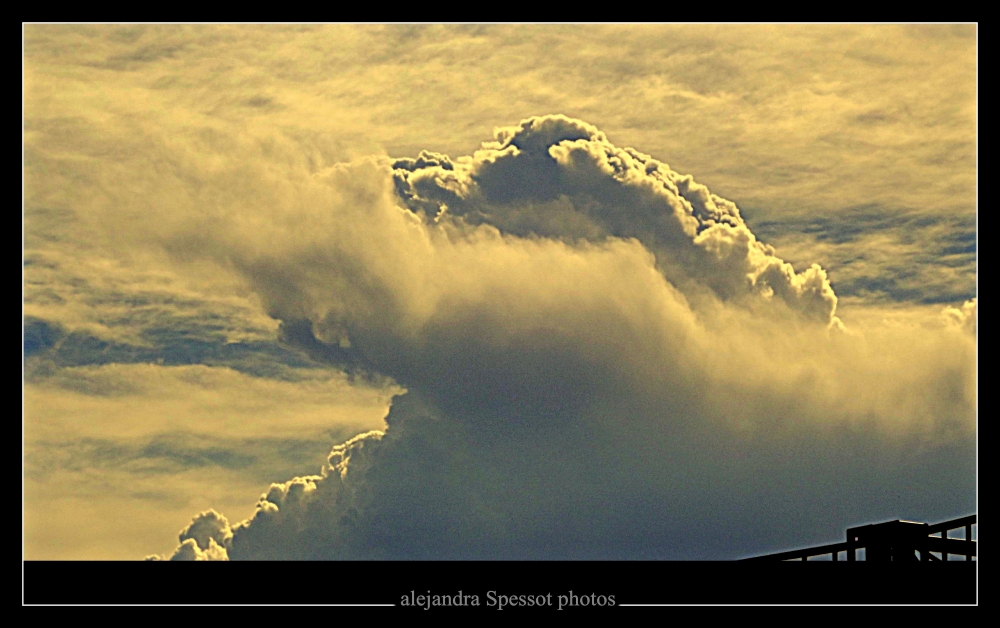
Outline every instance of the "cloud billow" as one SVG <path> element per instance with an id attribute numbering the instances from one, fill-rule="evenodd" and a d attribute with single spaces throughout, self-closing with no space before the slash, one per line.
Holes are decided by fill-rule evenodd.
<path id="1" fill-rule="evenodd" d="M 974 508 L 974 326 L 974 305 L 947 314 L 934 329 L 846 329 L 835 316 L 837 299 L 819 265 L 797 272 L 751 233 L 734 204 L 637 150 L 617 148 L 592 125 L 562 116 L 547 116 L 502 129 L 473 156 L 455 159 L 425 151 L 417 159 L 363 160 L 294 179 L 294 206 L 256 207 L 259 223 L 202 214 L 197 248 L 240 274 L 260 297 L 269 315 L 281 321 L 287 340 L 328 361 L 391 377 L 409 391 L 394 399 L 385 430 L 360 435 L 335 448 L 319 474 L 272 485 L 249 520 L 232 524 L 216 513 L 202 513 L 182 535 L 175 558 L 279 559 L 542 558 L 726 558 L 823 533 L 839 534 L 846 524 L 890 516 L 933 516 Z M 166 243 L 179 251 L 193 236 L 180 230 Z"/>
<path id="2" fill-rule="evenodd" d="M 561 115 L 527 119 L 520 126 L 497 129 L 495 142 L 487 143 L 471 157 L 452 162 L 448 157 L 424 151 L 417 159 L 400 159 L 393 162 L 396 187 L 411 209 L 435 217 L 444 212 L 474 224 L 489 224 L 514 235 L 591 240 L 634 237 L 657 256 L 658 268 L 681 289 L 708 286 L 720 297 L 731 300 L 750 293 L 775 298 L 820 320 L 833 321 L 837 300 L 824 271 L 815 264 L 800 274 L 776 255 L 773 248 L 758 241 L 743 220 L 736 205 L 662 163 L 631 148 L 616 148 L 596 127 Z"/>

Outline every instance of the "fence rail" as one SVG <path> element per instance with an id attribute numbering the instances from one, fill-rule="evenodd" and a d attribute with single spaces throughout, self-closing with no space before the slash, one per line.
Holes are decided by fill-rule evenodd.
<path id="1" fill-rule="evenodd" d="M 845 542 L 816 546 L 753 557 L 743 560 L 762 561 L 807 560 L 811 557 L 831 555 L 833 561 L 839 561 L 839 552 L 845 552 L 847 562 L 857 561 L 857 551 L 863 549 L 866 561 L 914 561 L 929 562 L 948 561 L 950 555 L 960 555 L 971 561 L 977 554 L 977 543 L 972 538 L 972 526 L 977 524 L 977 514 L 967 516 L 933 524 L 899 520 L 861 526 L 847 529 Z M 949 531 L 964 528 L 965 539 L 947 537 Z M 941 554 L 940 559 L 934 553 Z"/>

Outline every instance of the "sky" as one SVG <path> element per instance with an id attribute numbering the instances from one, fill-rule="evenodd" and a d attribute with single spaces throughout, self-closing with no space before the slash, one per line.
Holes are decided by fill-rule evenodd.
<path id="1" fill-rule="evenodd" d="M 896 518 L 933 522 L 976 512 L 977 329 L 977 28 L 963 25 L 58 25 L 23 25 L 23 550 L 25 559 L 728 559 L 841 540 L 846 527 Z"/>

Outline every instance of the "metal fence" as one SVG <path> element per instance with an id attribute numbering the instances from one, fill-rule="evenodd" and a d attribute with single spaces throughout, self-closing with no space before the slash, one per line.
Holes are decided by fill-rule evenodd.
<path id="1" fill-rule="evenodd" d="M 807 560 L 811 557 L 822 557 L 831 554 L 833 562 L 840 560 L 839 554 L 844 553 L 848 562 L 857 561 L 858 550 L 864 550 L 864 560 L 880 562 L 895 561 L 931 562 L 948 561 L 950 555 L 963 556 L 969 562 L 977 556 L 976 543 L 972 538 L 972 526 L 977 524 L 977 514 L 932 524 L 899 520 L 848 528 L 845 542 L 811 547 L 749 558 L 743 560 L 764 561 Z M 948 532 L 964 528 L 964 539 L 948 538 Z"/>

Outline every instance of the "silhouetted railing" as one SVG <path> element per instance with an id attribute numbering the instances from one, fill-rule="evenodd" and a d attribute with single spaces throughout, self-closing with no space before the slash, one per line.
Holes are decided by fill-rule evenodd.
<path id="1" fill-rule="evenodd" d="M 831 555 L 833 561 L 839 561 L 839 552 L 845 552 L 847 562 L 857 561 L 857 550 L 864 549 L 866 561 L 922 561 L 926 562 L 947 561 L 950 555 L 963 555 L 967 561 L 976 556 L 976 541 L 972 540 L 972 526 L 978 522 L 976 514 L 934 524 L 898 520 L 862 526 L 847 529 L 845 542 L 787 551 L 744 559 L 765 561 L 798 560 L 806 561 L 811 557 Z M 964 528 L 965 539 L 948 538 L 948 531 Z M 939 553 L 941 557 L 937 557 L 933 553 Z"/>

